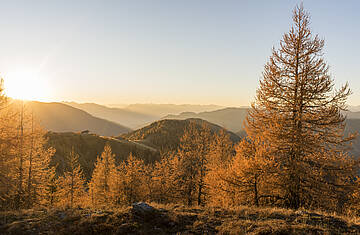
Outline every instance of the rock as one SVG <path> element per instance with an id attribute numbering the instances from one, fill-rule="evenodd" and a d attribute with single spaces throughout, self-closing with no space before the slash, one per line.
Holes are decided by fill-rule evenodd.
<path id="1" fill-rule="evenodd" d="M 155 208 L 151 206 L 146 203 L 142 202 L 136 202 L 138 203 L 133 203 L 132 206 L 132 211 L 138 213 L 142 214 L 155 212 L 156 210 Z"/>
<path id="2" fill-rule="evenodd" d="M 60 219 L 65 219 L 66 215 L 67 216 L 65 212 L 58 212 L 57 215 Z"/>
<path id="3" fill-rule="evenodd" d="M 155 214 L 158 212 L 155 208 L 151 206 L 146 203 L 142 202 L 132 203 L 131 213 L 137 217 L 141 217 L 141 218 L 146 220 L 151 219 L 153 219 Z"/>

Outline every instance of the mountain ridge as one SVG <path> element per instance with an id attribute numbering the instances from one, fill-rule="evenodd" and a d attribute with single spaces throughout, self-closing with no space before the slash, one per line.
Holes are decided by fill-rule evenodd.
<path id="1" fill-rule="evenodd" d="M 122 133 L 126 133 L 133 130 L 127 127 L 101 118 L 95 117 L 84 111 L 62 103 L 58 102 L 49 102 L 29 101 L 24 102 L 25 111 L 30 111 L 34 113 L 35 118 L 39 120 L 40 123 L 43 128 L 49 131 L 60 132 L 80 132 L 86 130 L 88 130 L 93 133 L 106 136 L 113 136 L 118 135 Z M 14 101 L 12 105 L 20 106 L 20 101 Z"/>
<path id="2" fill-rule="evenodd" d="M 200 128 L 203 123 L 209 126 L 211 131 L 217 133 L 221 130 L 225 130 L 229 135 L 231 140 L 235 143 L 240 141 L 240 137 L 234 133 L 225 129 L 217 124 L 211 123 L 205 120 L 192 118 L 190 119 L 182 120 L 168 119 L 156 121 L 151 124 L 139 129 L 129 133 L 120 135 L 120 136 L 116 138 L 121 138 L 141 143 L 155 148 L 162 151 L 176 150 L 180 143 L 180 139 L 183 135 L 185 130 L 190 123 L 193 122 Z"/>
<path id="3" fill-rule="evenodd" d="M 236 133 L 243 130 L 243 122 L 246 117 L 248 109 L 247 108 L 227 107 L 228 108 L 218 109 L 220 110 L 202 112 L 198 113 L 189 112 L 185 112 L 178 115 L 168 115 L 160 119 L 168 119 L 178 119 L 182 120 L 190 118 L 199 118 L 218 125 L 231 131 Z"/>

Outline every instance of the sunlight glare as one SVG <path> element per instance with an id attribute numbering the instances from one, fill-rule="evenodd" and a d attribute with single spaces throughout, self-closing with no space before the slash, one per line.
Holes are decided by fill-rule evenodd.
<path id="1" fill-rule="evenodd" d="M 31 100 L 46 101 L 49 97 L 49 87 L 44 80 L 40 78 L 39 74 L 32 71 L 27 71 L 23 70 L 23 71 L 12 72 L 7 74 L 4 78 L 4 82 L 5 94 L 9 97 L 16 99 L 27 100 Z"/>

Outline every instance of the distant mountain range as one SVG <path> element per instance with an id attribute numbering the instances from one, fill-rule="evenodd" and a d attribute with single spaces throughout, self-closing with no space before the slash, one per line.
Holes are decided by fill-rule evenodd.
<path id="1" fill-rule="evenodd" d="M 39 120 L 41 125 L 47 130 L 57 132 L 80 132 L 85 130 L 89 130 L 90 132 L 105 136 L 116 136 L 122 133 L 126 133 L 132 130 L 127 127 L 101 118 L 95 117 L 84 111 L 70 106 L 62 103 L 47 103 L 34 101 L 30 101 L 25 103 L 25 108 L 29 111 L 33 111 L 35 117 Z"/>
<path id="2" fill-rule="evenodd" d="M 66 102 L 62 102 L 65 104 L 82 110 L 87 112 L 93 116 L 109 120 L 131 128 L 136 129 L 140 128 L 160 119 L 164 116 L 170 114 L 178 114 L 185 111 L 199 112 L 216 110 L 223 107 L 215 105 L 194 105 L 186 104 L 182 105 L 168 104 L 132 104 L 125 107 L 121 106 L 123 108 L 113 107 L 109 107 L 102 105 L 91 103 L 84 103 Z"/>
<path id="3" fill-rule="evenodd" d="M 192 112 L 184 112 L 178 115 L 167 115 L 161 119 L 178 119 L 182 120 L 190 118 L 199 118 L 218 125 L 223 127 L 230 131 L 237 133 L 243 131 L 243 123 L 246 117 L 248 109 L 246 108 L 226 108 L 222 109 L 213 111 L 196 113 Z"/>
<path id="4" fill-rule="evenodd" d="M 106 119 L 113 122 L 126 126 L 133 129 L 136 129 L 143 126 L 148 123 L 150 123 L 159 119 L 159 115 L 152 115 L 148 114 L 121 108 L 112 108 L 105 106 L 93 103 L 84 103 L 66 102 L 62 102 L 65 104 L 84 111 L 96 117 Z"/>
<path id="5" fill-rule="evenodd" d="M 131 104 L 127 106 L 126 105 L 125 109 L 140 113 L 146 114 L 158 117 L 159 118 L 165 116 L 165 115 L 174 114 L 174 115 L 179 114 L 183 112 L 197 112 L 214 111 L 225 107 L 221 106 L 215 105 L 204 105 L 182 104 Z"/>

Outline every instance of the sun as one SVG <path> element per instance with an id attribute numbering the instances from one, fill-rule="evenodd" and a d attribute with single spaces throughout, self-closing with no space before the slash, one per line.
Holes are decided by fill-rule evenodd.
<path id="1" fill-rule="evenodd" d="M 49 99 L 50 88 L 47 84 L 45 80 L 40 77 L 38 73 L 32 71 L 28 71 L 22 70 L 24 71 L 9 72 L 4 78 L 4 82 L 5 94 L 9 97 L 15 99 L 28 100 L 32 100 L 45 101 Z"/>

